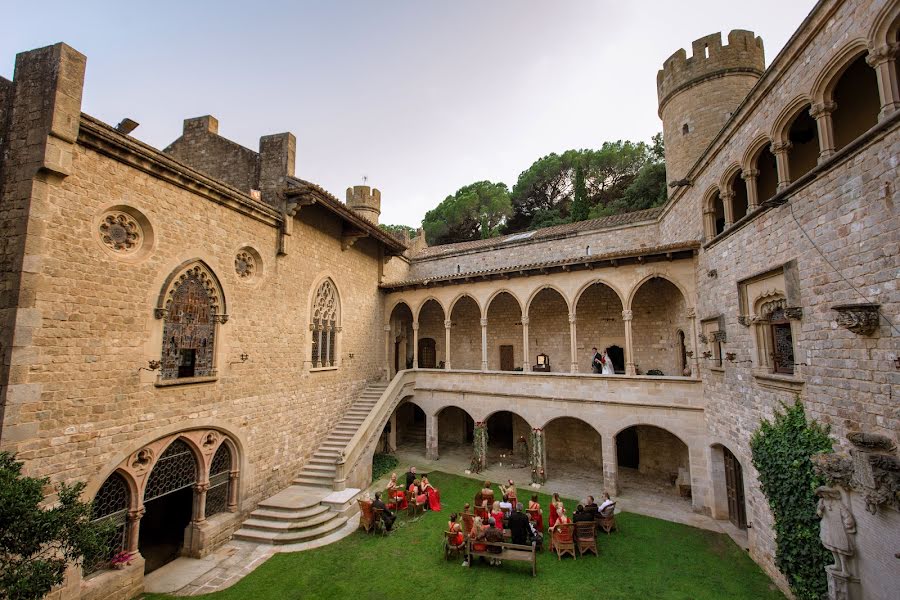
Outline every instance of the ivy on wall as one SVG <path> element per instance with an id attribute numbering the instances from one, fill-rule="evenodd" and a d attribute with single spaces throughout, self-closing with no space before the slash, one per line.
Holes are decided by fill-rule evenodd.
<path id="1" fill-rule="evenodd" d="M 832 442 L 829 436 L 829 429 L 813 421 L 807 422 L 802 402 L 798 398 L 792 406 L 784 406 L 784 411 L 777 411 L 772 422 L 764 420 L 751 439 L 752 462 L 758 472 L 762 491 L 767 498 L 774 517 L 777 549 L 775 564 L 785 576 L 797 600 L 820 600 L 828 590 L 824 567 L 831 562 L 832 555 L 822 545 L 819 537 L 820 525 L 816 513 L 817 499 L 815 489 L 825 482 L 814 472 L 811 455 L 832 452 Z"/>
<path id="2" fill-rule="evenodd" d="M 486 458 L 488 438 L 487 427 L 485 422 L 477 422 L 474 427 L 473 438 L 473 456 L 471 461 L 470 470 L 475 473 L 479 473 L 486 468 L 487 456 Z"/>

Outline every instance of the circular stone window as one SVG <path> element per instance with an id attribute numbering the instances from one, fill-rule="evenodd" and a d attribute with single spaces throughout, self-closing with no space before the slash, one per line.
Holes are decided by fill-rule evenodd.
<path id="1" fill-rule="evenodd" d="M 252 248 L 248 247 L 244 247 L 239 250 L 236 255 L 234 260 L 235 272 L 241 280 L 249 281 L 256 277 L 261 268 L 261 258 L 258 252 Z"/>
<path id="2" fill-rule="evenodd" d="M 106 250 L 123 258 L 131 258 L 143 256 L 153 243 L 152 229 L 149 222 L 143 214 L 133 208 L 124 206 L 116 206 L 108 209 L 101 214 L 96 226 L 96 231 L 99 241 Z"/>

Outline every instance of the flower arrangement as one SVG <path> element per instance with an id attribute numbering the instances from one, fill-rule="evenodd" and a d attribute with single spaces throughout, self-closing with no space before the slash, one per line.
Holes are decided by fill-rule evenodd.
<path id="1" fill-rule="evenodd" d="M 114 555 L 110 561 L 112 568 L 117 569 L 122 569 L 126 566 L 130 566 L 132 558 L 132 552 L 122 551 Z"/>

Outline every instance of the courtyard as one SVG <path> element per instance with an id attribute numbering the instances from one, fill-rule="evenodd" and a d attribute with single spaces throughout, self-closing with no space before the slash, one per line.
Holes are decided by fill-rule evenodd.
<path id="1" fill-rule="evenodd" d="M 442 510 L 415 517 L 399 514 L 393 533 L 384 536 L 357 531 L 337 542 L 307 551 L 275 554 L 229 588 L 202 596 L 219 600 L 252 598 L 261 600 L 340 597 L 383 598 L 410 595 L 440 598 L 503 596 L 618 599 L 645 598 L 681 600 L 729 599 L 765 600 L 785 597 L 745 552 L 723 534 L 628 512 L 616 514 L 620 531 L 598 537 L 599 556 L 558 559 L 545 549 L 537 558 L 537 576 L 532 579 L 527 563 L 505 563 L 497 568 L 477 562 L 467 569 L 459 560 L 445 561 L 442 550 L 443 535 L 449 514 L 471 500 L 478 486 L 478 480 L 434 471 L 429 478 L 441 492 Z M 194 594 L 201 588 L 190 585 L 177 594 Z M 545 511 L 550 497 L 541 492 L 538 498 Z M 176 596 L 146 594 L 147 600 L 159 600 Z M 575 500 L 563 499 L 569 512 L 575 507 Z M 523 497 L 528 488 L 520 488 Z"/>

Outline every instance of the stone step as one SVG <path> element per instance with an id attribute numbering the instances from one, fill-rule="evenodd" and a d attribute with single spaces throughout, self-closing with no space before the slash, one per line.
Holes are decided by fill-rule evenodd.
<path id="1" fill-rule="evenodd" d="M 320 457 L 315 455 L 311 457 L 307 464 L 310 465 L 327 466 L 333 468 L 336 463 L 337 455 L 333 456 L 325 457 Z"/>
<path id="2" fill-rule="evenodd" d="M 312 464 L 308 463 L 303 467 L 302 472 L 305 475 L 328 475 L 333 476 L 336 468 L 335 464 Z"/>
<path id="3" fill-rule="evenodd" d="M 327 513 L 329 509 L 326 505 L 318 504 L 312 507 L 299 510 L 280 509 L 262 509 L 258 508 L 251 513 L 250 518 L 266 520 L 289 521 L 296 521 L 308 518 L 311 518 L 323 513 Z"/>
<path id="4" fill-rule="evenodd" d="M 253 542 L 279 545 L 309 541 L 325 536 L 341 527 L 347 522 L 347 517 L 335 517 L 315 528 L 279 533 L 268 531 L 262 531 L 242 528 L 234 534 L 234 539 Z"/>
<path id="5" fill-rule="evenodd" d="M 293 480 L 293 484 L 322 488 L 330 488 L 333 486 L 334 476 L 321 478 L 319 477 L 309 476 L 305 473 Z"/>
<path id="6" fill-rule="evenodd" d="M 258 508 L 266 510 L 281 511 L 295 511 L 304 510 L 319 506 L 321 499 L 320 492 L 308 490 L 306 490 L 299 486 L 291 486 L 285 490 L 259 503 Z"/>
<path id="7" fill-rule="evenodd" d="M 313 529 L 335 518 L 336 514 L 327 510 L 317 515 L 299 520 L 274 520 L 260 519 L 256 518 L 252 515 L 242 524 L 242 528 L 259 531 L 271 531 L 275 532 L 298 531 Z"/>

